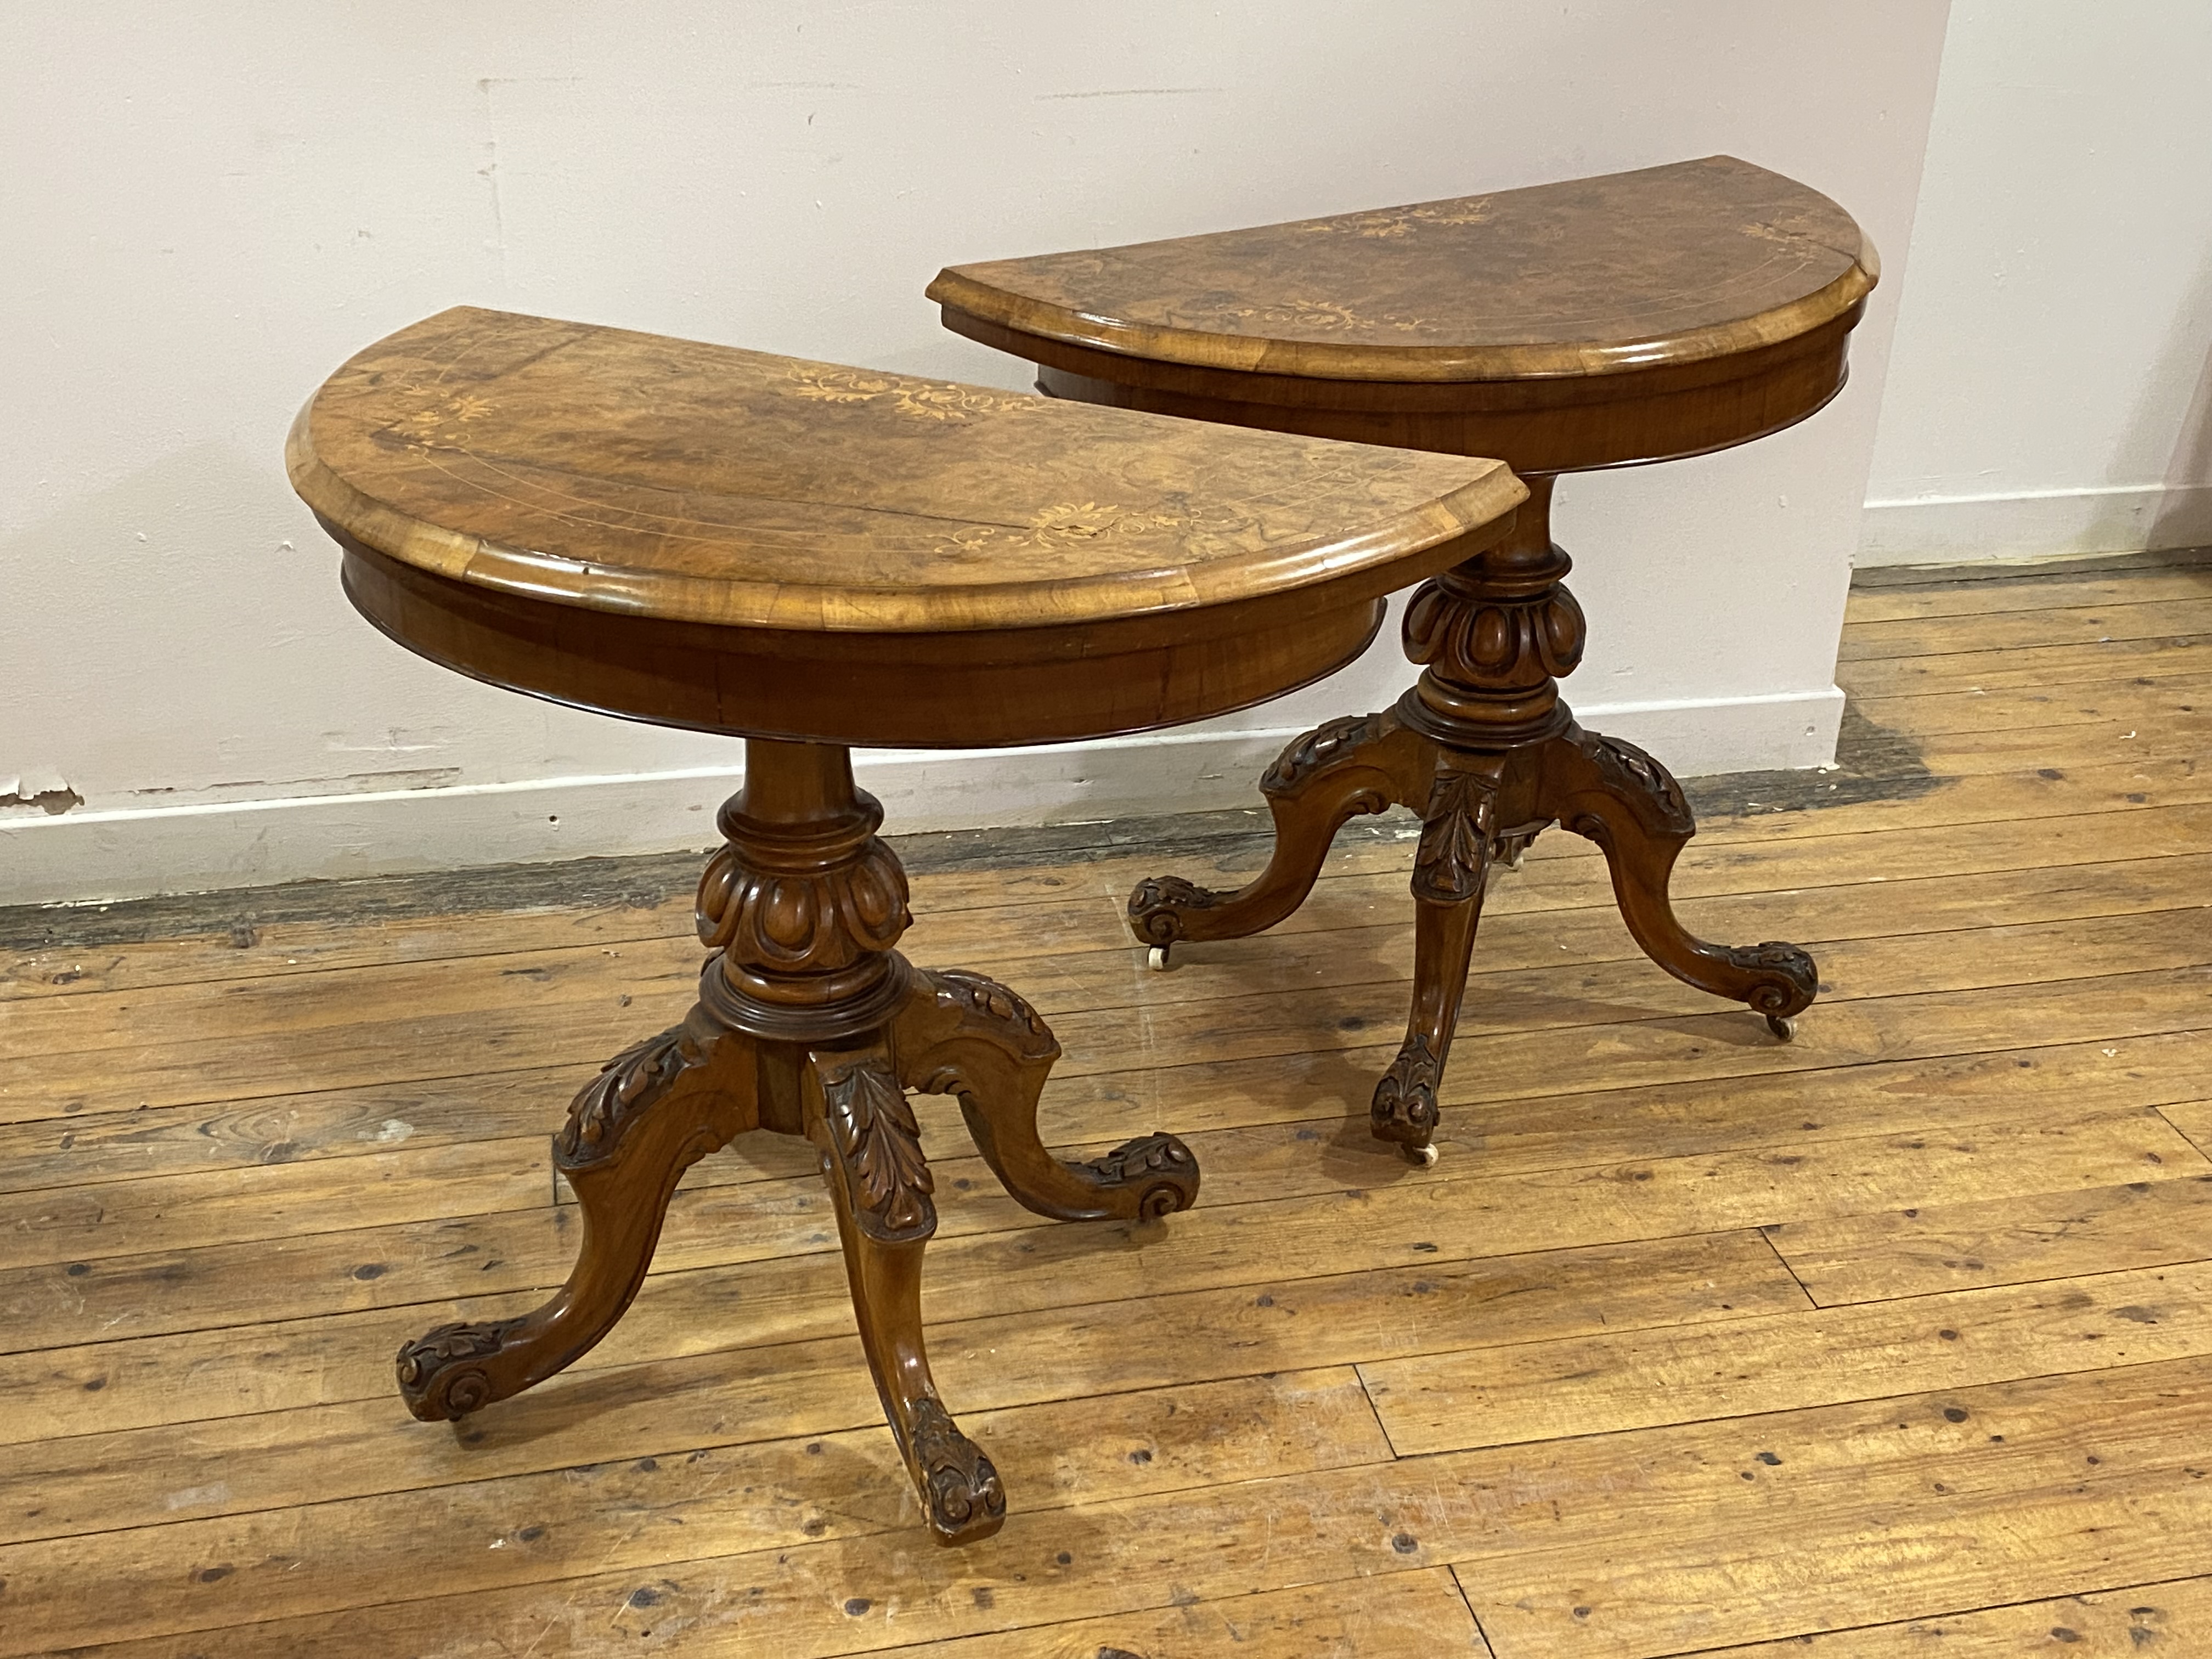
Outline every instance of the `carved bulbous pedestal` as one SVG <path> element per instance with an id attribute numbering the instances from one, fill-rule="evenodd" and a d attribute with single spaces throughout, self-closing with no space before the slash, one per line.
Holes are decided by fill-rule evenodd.
<path id="1" fill-rule="evenodd" d="M 1508 539 L 1418 588 L 1404 617 L 1404 649 L 1424 672 L 1393 710 L 1329 722 L 1291 743 L 1261 780 L 1278 832 L 1273 858 L 1260 877 L 1235 892 L 1213 892 L 1173 876 L 1140 881 L 1127 902 L 1136 937 L 1164 953 L 1179 941 L 1244 937 L 1287 916 L 1310 890 L 1335 831 L 1352 817 L 1404 805 L 1423 817 L 1410 884 L 1416 908 L 1413 1001 L 1405 1039 L 1371 1098 L 1372 1133 L 1428 1158 L 1438 1119 L 1438 1100 L 1491 866 L 1515 863 L 1527 845 L 1553 823 L 1594 841 L 1607 855 L 1620 908 L 1636 940 L 1656 963 L 1690 985 L 1748 1004 L 1782 1036 L 1818 991 L 1816 968 L 1804 950 L 1779 941 L 1734 948 L 1698 940 L 1675 921 L 1667 894 L 1670 870 L 1696 825 L 1680 787 L 1660 763 L 1631 744 L 1581 730 L 1559 696 L 1557 681 L 1581 660 L 1584 619 L 1563 581 L 1571 562 L 1549 537 L 1550 477 L 1537 477 Z"/>
<path id="2" fill-rule="evenodd" d="M 752 740 L 745 787 L 720 814 L 726 844 L 712 857 L 700 886 L 696 919 L 708 957 L 698 1001 L 683 1024 L 621 1052 L 579 1093 L 553 1145 L 555 1164 L 576 1193 L 585 1224 L 579 1262 L 561 1293 L 527 1316 L 442 1326 L 404 1346 L 397 1360 L 399 1388 L 411 1412 L 426 1419 L 455 1419 L 544 1380 L 584 1353 L 614 1326 L 642 1283 L 670 1198 L 684 1168 L 743 1131 L 765 1127 L 813 1141 L 836 1203 L 863 1347 L 930 1526 L 943 1541 L 966 1542 L 996 1531 L 1006 1511 L 1003 1485 L 989 1460 L 962 1433 L 934 1390 L 923 1345 L 919 1300 L 922 1249 L 938 1225 L 933 1182 L 908 1091 L 956 1095 L 979 1150 L 1014 1197 L 1036 1212 L 1060 1218 L 1152 1219 L 1188 1206 L 1200 1186 L 1196 1161 L 1174 1136 L 1148 1135 L 1083 1164 L 1055 1159 L 1037 1138 L 1036 1101 L 1060 1048 L 1036 1012 L 1014 992 L 979 974 L 915 969 L 893 947 L 909 923 L 906 876 L 876 832 L 881 809 L 855 788 L 842 747 Z"/>

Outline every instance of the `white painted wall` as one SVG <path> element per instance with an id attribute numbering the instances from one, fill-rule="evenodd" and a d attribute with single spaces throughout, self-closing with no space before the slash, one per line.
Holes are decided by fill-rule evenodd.
<path id="1" fill-rule="evenodd" d="M 387 645 L 343 605 L 331 550 L 283 480 L 279 446 L 292 412 L 328 371 L 368 340 L 460 301 L 1012 386 L 1024 367 L 941 331 L 921 290 L 942 263 L 1164 235 L 1466 192 L 1729 151 L 1814 183 L 1860 216 L 1888 259 L 1843 398 L 1806 427 L 1726 456 L 1566 483 L 1557 514 L 1593 629 L 1577 706 L 1691 772 L 1825 760 L 1841 703 L 1830 676 L 1935 86 L 1946 0 L 1777 8 L 1763 0 L 1435 0 L 919 3 L 253 3 L 197 6 L 0 7 L 0 331 L 8 438 L 0 447 L 1 795 L 72 790 L 82 806 L 0 808 L 0 902 L 702 844 L 739 745 L 570 712 L 467 683 Z M 1395 696 L 1408 672 L 1390 638 L 1334 683 L 1200 732 L 1024 755 L 869 758 L 863 774 L 905 828 L 1091 818 L 1247 802 L 1256 769 L 1298 726 Z"/>
<path id="2" fill-rule="evenodd" d="M 2121 550 L 2212 544 L 2212 5 L 2199 0 L 1958 0 L 1953 9 L 1897 344 L 1873 466 L 1861 562 L 1869 564 Z"/>

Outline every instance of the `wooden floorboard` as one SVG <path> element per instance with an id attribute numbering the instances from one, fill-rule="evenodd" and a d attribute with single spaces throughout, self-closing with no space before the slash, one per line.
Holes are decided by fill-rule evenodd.
<path id="1" fill-rule="evenodd" d="M 924 1294 L 939 1382 L 1006 1478 L 1013 1514 L 1000 1536 L 962 1552 L 928 1541 L 858 1354 L 831 1213 L 802 1146 L 756 1134 L 689 1173 L 644 1291 L 615 1334 L 562 1376 L 458 1426 L 414 1424 L 392 1394 L 391 1352 L 428 1324 L 525 1310 L 566 1274 L 579 1214 L 546 1159 L 563 1101 L 611 1051 L 682 1012 L 698 963 L 681 860 L 343 884 L 0 917 L 0 1650 L 140 1659 L 450 1659 L 896 1654 L 909 1659 L 1426 1659 L 2212 1654 L 2212 562 L 2173 555 L 2001 570 L 1881 572 L 1853 592 L 1838 678 L 1853 701 L 1839 771 L 1698 782 L 1705 817 L 1674 882 L 1684 920 L 1714 939 L 1794 938 L 1819 957 L 1823 993 L 1789 1045 L 1644 963 L 1614 913 L 1602 858 L 1556 830 L 1493 890 L 1444 1098 L 1440 1163 L 1419 1170 L 1365 1135 L 1366 1094 L 1395 1046 L 1408 988 L 1410 819 L 1356 825 L 1304 910 L 1263 938 L 1186 949 L 1176 973 L 1150 974 L 1121 929 L 1121 896 L 1155 867 L 1233 884 L 1265 860 L 1254 816 L 914 842 L 916 958 L 988 969 L 1043 1009 L 1066 1049 L 1040 1109 L 1048 1141 L 1093 1151 L 1156 1127 L 1184 1134 L 1206 1170 L 1199 1208 L 1148 1226 L 1045 1224 L 1000 1194 L 944 1100 L 920 1103 L 942 1209 Z"/>

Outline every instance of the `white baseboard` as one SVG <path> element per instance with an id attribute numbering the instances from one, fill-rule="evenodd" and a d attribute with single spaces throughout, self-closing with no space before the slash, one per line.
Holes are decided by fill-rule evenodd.
<path id="1" fill-rule="evenodd" d="M 732 769 L 706 769 L 104 811 L 87 811 L 0 821 L 0 905 L 114 900 L 294 881 L 701 848 L 714 843 L 714 810 L 742 775 Z M 862 785 L 882 799 L 892 832 L 1077 823 L 1253 805 L 1257 775 L 1300 727 L 1157 733 L 1077 744 L 977 751 L 868 751 L 855 762 Z M 1578 712 L 1587 724 L 1646 747 L 1682 775 L 1821 765 L 1832 759 L 1844 698 L 1834 687 L 1814 692 L 1689 702 L 1592 706 Z"/>
<path id="2" fill-rule="evenodd" d="M 2148 485 L 1867 501 L 1856 563 L 1860 568 L 2164 550 L 2212 544 L 2212 486 Z"/>

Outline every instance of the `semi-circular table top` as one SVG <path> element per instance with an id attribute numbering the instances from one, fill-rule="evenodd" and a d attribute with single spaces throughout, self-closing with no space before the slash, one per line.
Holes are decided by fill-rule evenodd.
<path id="1" fill-rule="evenodd" d="M 611 612 L 699 623 L 803 630 L 938 631 L 1067 624 L 1221 604 L 1379 568 L 1490 523 L 1522 500 L 1524 489 L 1501 462 L 1373 449 L 1091 408 L 1038 397 L 526 315 L 461 307 L 372 344 L 335 373 L 298 416 L 287 450 L 297 491 L 332 526 L 404 564 L 476 586 Z"/>
<path id="2" fill-rule="evenodd" d="M 1589 376 L 1705 361 L 1798 336 L 1850 311 L 1875 284 L 1879 264 L 1869 240 L 1843 208 L 1810 187 L 1730 156 L 1716 157 L 1481 195 L 1118 246 L 958 265 L 943 270 L 927 291 L 948 311 L 1045 340 L 1194 367 L 1328 379 L 1453 382 Z"/>
<path id="3" fill-rule="evenodd" d="M 1358 654 L 1381 622 L 1383 597 L 1476 554 L 1505 533 L 1528 490 L 1503 463 L 1222 427 L 544 318 L 463 307 L 428 319 L 362 350 L 318 391 L 294 424 L 286 456 L 293 484 L 344 550 L 348 597 L 378 627 L 416 653 L 491 683 L 628 717 L 724 732 L 860 744 L 947 747 L 1040 742 L 1148 729 L 1247 707 L 1322 677 Z"/>

